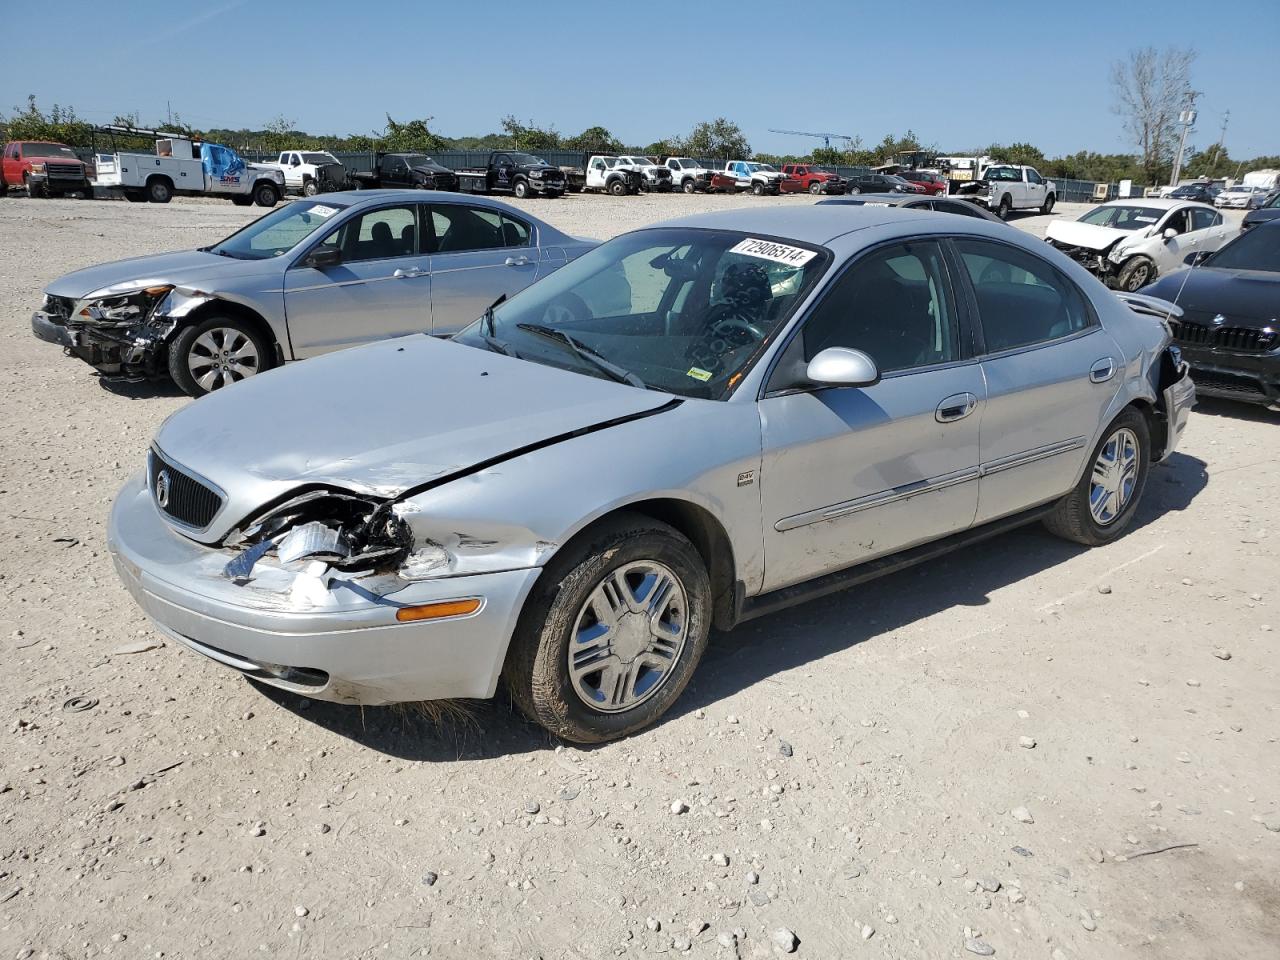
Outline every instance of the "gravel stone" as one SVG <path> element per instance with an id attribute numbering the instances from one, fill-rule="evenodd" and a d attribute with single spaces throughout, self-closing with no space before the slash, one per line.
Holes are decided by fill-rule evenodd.
<path id="1" fill-rule="evenodd" d="M 1034 823 L 1034 818 L 1028 809 L 1024 806 L 1019 806 L 1014 808 L 1010 811 L 1010 815 L 1015 819 L 1024 824 L 1030 824 Z"/>
<path id="2" fill-rule="evenodd" d="M 984 941 L 973 937 L 969 937 L 964 939 L 964 949 L 969 952 L 981 956 L 993 956 L 996 950 L 990 945 Z"/>
<path id="3" fill-rule="evenodd" d="M 799 945 L 799 938 L 790 930 L 784 927 L 773 931 L 771 935 L 771 939 L 775 946 L 775 948 L 784 953 L 791 953 L 795 952 Z"/>
<path id="4" fill-rule="evenodd" d="M 684 800 L 677 800 L 672 802 L 669 809 L 672 814 L 679 815 L 683 815 L 689 811 L 689 806 Z"/>

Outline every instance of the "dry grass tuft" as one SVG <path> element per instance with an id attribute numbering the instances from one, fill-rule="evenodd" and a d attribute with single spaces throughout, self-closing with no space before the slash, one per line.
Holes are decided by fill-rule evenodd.
<path id="1" fill-rule="evenodd" d="M 392 707 L 406 718 L 420 717 L 442 731 L 446 728 L 480 731 L 480 726 L 473 701 L 461 699 L 443 699 L 439 700 L 421 701 L 396 704 Z"/>

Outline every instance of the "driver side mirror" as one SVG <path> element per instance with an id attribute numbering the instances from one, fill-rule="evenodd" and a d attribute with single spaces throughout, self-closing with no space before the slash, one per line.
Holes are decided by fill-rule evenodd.
<path id="1" fill-rule="evenodd" d="M 305 261 L 305 265 L 318 270 L 322 270 L 331 267 L 336 266 L 342 262 L 342 251 L 336 248 L 321 248 L 311 253 Z"/>
<path id="2" fill-rule="evenodd" d="M 874 385 L 880 381 L 880 373 L 874 360 L 861 350 L 843 347 L 829 347 L 819 352 L 807 365 L 806 378 L 813 383 L 824 386 L 847 387 L 862 387 Z"/>
<path id="3" fill-rule="evenodd" d="M 1166 242 L 1170 241 L 1178 235 L 1178 231 L 1171 227 L 1165 229 L 1162 234 L 1163 238 Z"/>

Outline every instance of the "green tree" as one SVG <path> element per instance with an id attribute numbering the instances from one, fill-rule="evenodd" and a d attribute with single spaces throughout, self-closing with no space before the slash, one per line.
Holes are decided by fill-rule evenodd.
<path id="1" fill-rule="evenodd" d="M 679 146 L 679 152 L 690 156 L 720 159 L 749 159 L 752 155 L 751 147 L 740 127 L 722 116 L 714 120 L 697 123 L 686 138 L 676 140 L 672 143 Z"/>
<path id="2" fill-rule="evenodd" d="M 92 125 L 80 119 L 72 106 L 63 107 L 55 103 L 47 113 L 38 107 L 36 98 L 34 94 L 28 96 L 26 108 L 14 107 L 13 114 L 3 120 L 3 140 L 41 140 L 61 142 L 73 147 L 92 146 Z"/>
<path id="3" fill-rule="evenodd" d="M 614 154 L 626 151 L 624 145 L 613 136 L 608 129 L 601 126 L 592 126 L 577 135 L 563 140 L 563 147 L 567 149 L 579 150 L 589 153 Z"/>
<path id="4" fill-rule="evenodd" d="M 403 122 L 396 121 L 388 113 L 386 128 L 381 138 L 379 148 L 391 152 L 416 152 L 433 153 L 445 148 L 446 140 L 429 129 L 429 123 L 433 118 L 416 119 Z"/>
<path id="5" fill-rule="evenodd" d="M 520 123 L 512 114 L 502 118 L 501 125 L 511 142 L 511 146 L 518 150 L 531 151 L 552 150 L 561 148 L 563 143 L 561 135 L 552 127 L 544 129 L 535 126 L 531 120 L 526 124 Z"/>

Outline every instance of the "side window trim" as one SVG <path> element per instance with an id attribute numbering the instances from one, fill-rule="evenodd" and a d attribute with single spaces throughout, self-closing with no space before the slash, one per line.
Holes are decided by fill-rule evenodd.
<path id="1" fill-rule="evenodd" d="M 292 261 L 287 269 L 293 269 L 301 266 L 310 254 L 323 245 L 324 241 L 336 231 L 344 228 L 352 221 L 385 210 L 416 206 L 411 202 L 407 204 L 403 201 L 392 201 L 376 207 L 364 208 L 354 212 L 347 210 L 347 217 L 313 241 Z M 415 231 L 418 233 L 417 248 L 419 252 L 414 254 L 403 254 L 393 257 L 354 261 L 350 262 L 369 263 L 392 259 L 400 259 L 404 257 L 421 255 L 421 231 Z"/>
<path id="2" fill-rule="evenodd" d="M 827 279 L 819 293 L 795 319 L 790 328 L 779 340 L 757 394 L 757 401 L 766 397 L 798 392 L 794 390 L 771 390 L 770 385 L 778 370 L 784 357 L 791 349 L 816 311 L 850 271 L 886 247 L 917 242 L 932 243 L 938 248 L 947 288 L 956 315 L 958 330 L 958 356 L 954 360 L 884 373 L 884 378 L 899 376 L 956 365 L 961 365 L 976 361 L 979 355 L 968 350 L 972 343 L 973 313 L 969 303 L 962 295 L 946 237 L 933 234 L 923 234 L 891 238 L 865 248 Z"/>
<path id="3" fill-rule="evenodd" d="M 968 312 L 972 319 L 974 356 L 980 360 L 992 359 L 1040 349 L 1094 333 L 1102 329 L 1098 315 L 1091 300 L 1085 292 L 1053 264 L 1031 252 L 1002 240 L 983 236 L 954 234 L 939 238 L 947 249 L 947 256 L 953 265 L 952 273 L 958 276 L 958 284 L 963 288 Z M 1086 323 L 1083 328 L 1050 340 L 1044 340 L 1000 350 L 988 350 L 982 325 L 982 320 L 972 279 L 960 253 L 953 243 L 957 240 L 978 241 L 1012 249 L 1032 258 L 1050 270 L 1058 280 L 1076 291 L 1085 311 Z"/>

